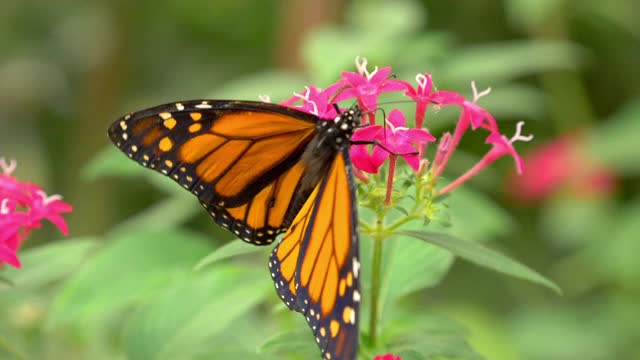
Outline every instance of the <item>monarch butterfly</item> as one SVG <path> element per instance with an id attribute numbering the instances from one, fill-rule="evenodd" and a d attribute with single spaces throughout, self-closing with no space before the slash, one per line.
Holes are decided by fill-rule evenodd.
<path id="1" fill-rule="evenodd" d="M 331 121 L 290 108 L 263 102 L 211 100 L 194 100 L 162 105 L 126 115 L 113 123 L 108 132 L 113 143 L 132 159 L 171 178 L 197 196 L 214 221 L 246 242 L 261 245 L 271 244 L 279 233 L 286 233 L 272 252 L 269 261 L 270 272 L 278 294 L 289 308 L 303 314 L 313 332 L 324 359 L 356 359 L 358 351 L 358 329 L 360 293 L 359 264 L 359 244 L 355 187 L 349 154 L 350 138 L 362 115 L 358 105 L 341 112 Z"/>

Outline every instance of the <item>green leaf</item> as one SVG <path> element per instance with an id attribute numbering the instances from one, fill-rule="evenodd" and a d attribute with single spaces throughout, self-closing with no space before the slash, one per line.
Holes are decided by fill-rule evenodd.
<path id="1" fill-rule="evenodd" d="M 303 91 L 305 86 L 309 84 L 300 74 L 283 71 L 266 71 L 259 73 L 236 78 L 232 81 L 225 83 L 221 90 L 211 94 L 211 98 L 234 99 L 244 99 L 258 101 L 258 95 L 269 95 L 274 103 L 291 97 L 293 92 Z"/>
<path id="2" fill-rule="evenodd" d="M 113 237 L 109 243 L 83 265 L 65 285 L 54 302 L 51 318 L 53 322 L 81 321 L 86 322 L 110 313 L 134 302 L 156 289 L 165 285 L 170 280 L 170 275 L 190 269 L 196 261 L 211 250 L 206 238 L 201 235 L 185 231 L 170 230 L 161 232 L 150 231 L 125 233 Z"/>
<path id="3" fill-rule="evenodd" d="M 106 176 L 113 176 L 130 177 L 139 176 L 145 173 L 144 168 L 129 159 L 115 146 L 110 145 L 106 147 L 95 156 L 82 171 L 82 177 L 87 180 L 91 181 Z"/>
<path id="4" fill-rule="evenodd" d="M 638 161 L 638 154 L 640 154 L 640 143 L 637 139 L 637 135 L 640 131 L 640 97 L 627 105 L 621 110 L 599 126 L 590 131 L 587 139 L 589 152 L 607 166 L 615 169 L 618 174 L 623 175 L 635 176 L 640 174 L 640 161 Z"/>
<path id="5" fill-rule="evenodd" d="M 490 198 L 478 191 L 475 191 L 468 187 L 463 186 L 456 189 L 445 202 L 448 209 L 441 211 L 448 216 L 445 223 L 441 224 L 441 220 L 434 221 L 429 225 L 429 229 L 438 232 L 444 232 L 458 237 L 475 241 L 486 241 L 494 239 L 498 236 L 507 234 L 512 226 L 512 218 L 508 213 Z"/>
<path id="6" fill-rule="evenodd" d="M 133 360 L 138 359 L 167 359 L 188 358 L 192 355 L 211 350 L 210 345 L 218 333 L 233 332 L 233 323 L 235 318 L 247 315 L 248 310 L 272 293 L 270 279 L 262 269 L 240 268 L 226 266 L 205 272 L 193 273 L 161 291 L 143 306 L 133 317 L 127 327 L 125 334 L 128 358 Z"/>
<path id="7" fill-rule="evenodd" d="M 414 237 L 449 250 L 454 254 L 475 264 L 495 271 L 501 273 L 542 285 L 553 290 L 559 294 L 562 293 L 561 289 L 555 284 L 533 270 L 497 252 L 478 243 L 466 241 L 447 234 L 440 233 L 413 231 L 400 231 L 399 233 L 405 235 Z"/>
<path id="8" fill-rule="evenodd" d="M 112 229 L 112 235 L 124 234 L 130 232 L 134 232 L 140 229 L 154 229 L 154 231 L 160 231 L 173 229 L 178 227 L 202 210 L 195 200 L 185 192 L 181 190 L 181 193 L 173 195 L 155 204 L 134 216 L 129 218 Z"/>
<path id="9" fill-rule="evenodd" d="M 618 210 L 613 221 L 604 236 L 596 239 L 578 256 L 583 260 L 585 265 L 599 273 L 601 278 L 619 283 L 621 287 L 636 287 L 640 282 L 640 264 L 637 260 L 637 256 L 640 252 L 640 242 L 638 238 L 640 231 L 640 197 L 636 197 L 626 206 Z M 605 237 L 608 241 L 600 241 Z"/>
<path id="10" fill-rule="evenodd" d="M 510 22 L 514 25 L 518 26 L 520 30 L 529 31 L 540 28 L 545 25 L 546 22 L 559 11 L 561 11 L 564 1 L 552 0 L 538 0 L 534 1 L 526 0 L 508 0 L 504 2 Z"/>
<path id="11" fill-rule="evenodd" d="M 637 322 L 630 319 L 637 319 L 639 315 L 637 301 L 622 313 L 617 313 L 618 309 L 613 298 L 585 302 L 551 306 L 537 306 L 533 305 L 515 314 L 508 319 L 508 330 L 511 335 L 511 341 L 520 352 L 528 355 L 529 359 L 609 359 L 617 352 L 628 347 L 636 348 L 638 329 Z M 637 357 L 620 357 L 632 359 Z"/>
<path id="12" fill-rule="evenodd" d="M 266 341 L 260 348 L 260 353 L 266 353 L 286 357 L 292 354 L 298 355 L 302 359 L 314 359 L 319 357 L 320 353 L 309 331 L 305 329 L 278 334 Z"/>
<path id="13" fill-rule="evenodd" d="M 201 355 L 195 356 L 191 358 L 195 360 L 227 359 L 232 360 L 236 359 L 240 360 L 282 360 L 282 357 L 277 356 L 273 356 L 265 354 L 258 354 L 249 352 L 233 351 L 221 351 L 215 350 L 210 353 Z"/>
<path id="14" fill-rule="evenodd" d="M 15 287 L 15 285 L 12 281 L 8 279 L 3 276 L 0 276 L 0 284 L 5 285 L 3 286 L 7 288 L 11 288 Z M 0 287 L 0 291 L 2 288 L 3 287 Z"/>
<path id="15" fill-rule="evenodd" d="M 523 76 L 555 70 L 564 70 L 568 69 L 575 70 L 579 65 L 583 57 L 581 49 L 575 45 L 566 42 L 538 41 L 518 41 L 463 48 L 455 54 L 451 54 L 450 58 L 443 65 L 440 76 L 444 77 L 450 83 L 467 83 L 472 79 L 476 80 L 477 86 L 481 89 L 489 85 Z"/>
<path id="16" fill-rule="evenodd" d="M 350 12 L 358 15 L 349 19 L 354 23 L 354 27 L 363 32 L 379 36 L 390 35 L 406 35 L 416 33 L 424 23 L 424 8 L 414 1 L 401 0 L 397 0 L 392 2 L 379 2 L 374 6 L 367 2 L 353 2 L 351 7 Z M 384 27 L 379 25 L 384 23 Z"/>
<path id="17" fill-rule="evenodd" d="M 408 356 L 415 356 L 419 355 L 426 359 L 464 359 L 479 360 L 484 359 L 470 345 L 467 340 L 469 333 L 465 328 L 455 321 L 445 316 L 417 311 L 398 310 L 393 312 L 393 320 L 386 325 L 381 336 L 384 343 L 384 350 L 401 356 L 403 360 Z"/>
<path id="18" fill-rule="evenodd" d="M 59 241 L 28 249 L 22 252 L 20 256 L 22 264 L 22 269 L 7 268 L 3 275 L 17 288 L 24 289 L 30 289 L 40 287 L 60 279 L 69 274 L 79 267 L 85 260 L 87 255 L 92 251 L 96 249 L 98 245 L 97 239 L 91 238 L 78 238 Z"/>
<path id="19" fill-rule="evenodd" d="M 380 304 L 383 313 L 389 311 L 398 299 L 412 292 L 437 285 L 448 271 L 455 257 L 448 251 L 423 241 L 405 236 L 396 236 L 383 241 L 385 259 L 382 272 Z M 415 226 L 421 226 L 421 222 L 415 222 Z"/>
<path id="20" fill-rule="evenodd" d="M 194 270 L 201 270 L 204 268 L 222 260 L 241 255 L 258 252 L 262 252 L 266 249 L 271 249 L 268 247 L 254 246 L 239 239 L 236 239 L 221 246 L 201 260 L 195 267 Z"/>

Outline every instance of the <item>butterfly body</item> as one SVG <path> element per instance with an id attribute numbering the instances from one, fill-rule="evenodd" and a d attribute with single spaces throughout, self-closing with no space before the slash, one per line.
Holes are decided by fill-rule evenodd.
<path id="1" fill-rule="evenodd" d="M 115 121 L 109 130 L 109 137 L 125 154 L 142 165 L 168 176 L 196 196 L 215 222 L 243 240 L 260 246 L 273 243 L 278 234 L 286 233 L 270 255 L 269 267 L 277 292 L 288 307 L 303 314 L 311 329 L 325 359 L 351 360 L 356 358 L 358 349 L 358 323 L 360 295 L 356 196 L 349 150 L 351 134 L 360 124 L 361 112 L 357 106 L 341 113 L 334 119 L 321 119 L 311 114 L 273 104 L 247 101 L 195 100 L 167 104 L 129 114 Z"/>

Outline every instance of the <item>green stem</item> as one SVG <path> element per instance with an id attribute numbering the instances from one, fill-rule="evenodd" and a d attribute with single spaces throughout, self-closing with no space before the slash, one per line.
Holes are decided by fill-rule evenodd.
<path id="1" fill-rule="evenodd" d="M 369 329 L 370 341 L 372 346 L 376 346 L 377 336 L 377 326 L 379 310 L 380 278 L 382 259 L 383 234 L 382 229 L 382 219 L 380 216 L 377 221 L 377 230 L 373 237 L 374 247 L 373 252 L 372 275 L 371 302 L 371 308 Z"/>
<path id="2" fill-rule="evenodd" d="M 409 215 L 402 218 L 398 220 L 390 225 L 386 227 L 385 232 L 388 233 L 411 221 L 420 219 L 423 216 L 415 215 L 415 211 L 414 209 L 413 214 L 414 215 Z"/>
<path id="3" fill-rule="evenodd" d="M 15 348 L 8 343 L 4 338 L 0 337 L 0 349 L 3 349 L 8 353 L 12 355 L 17 359 L 22 360 L 26 360 L 28 359 Z"/>

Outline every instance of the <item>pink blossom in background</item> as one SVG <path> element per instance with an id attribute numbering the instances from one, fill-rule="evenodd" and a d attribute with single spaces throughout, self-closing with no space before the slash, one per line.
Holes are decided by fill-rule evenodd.
<path id="1" fill-rule="evenodd" d="M 383 355 L 378 355 L 373 358 L 373 360 L 401 360 L 401 357 L 399 356 L 394 355 L 390 353 Z"/>
<path id="2" fill-rule="evenodd" d="M 24 240 L 32 230 L 41 227 L 41 220 L 47 220 L 54 224 L 64 235 L 68 235 L 68 227 L 61 214 L 71 212 L 73 207 L 61 200 L 61 196 L 57 195 L 48 196 L 41 188 L 34 184 L 21 182 L 11 175 L 17 164 L 12 160 L 8 165 L 4 158 L 0 158 L 0 199 L 0 266 L 4 263 L 19 268 L 21 264 L 17 255 L 17 251 Z"/>
<path id="3" fill-rule="evenodd" d="M 534 149 L 525 156 L 528 170 L 526 174 L 522 176 L 510 178 L 509 187 L 512 198 L 523 203 L 530 203 L 542 200 L 558 191 L 565 189 L 579 196 L 608 196 L 616 189 L 616 176 L 614 172 L 588 155 L 584 142 L 580 134 L 574 133 L 562 137 Z"/>

